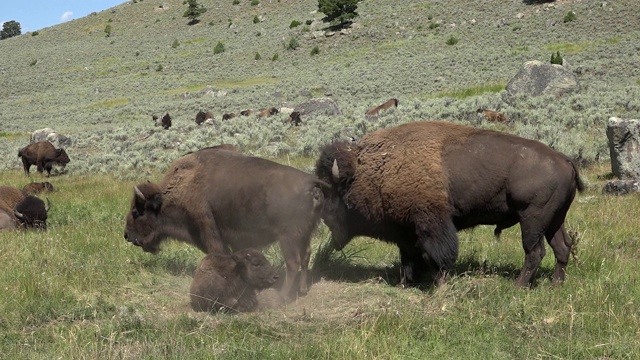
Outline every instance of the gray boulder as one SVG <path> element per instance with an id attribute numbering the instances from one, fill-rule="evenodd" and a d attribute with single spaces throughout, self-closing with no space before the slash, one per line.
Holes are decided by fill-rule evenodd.
<path id="1" fill-rule="evenodd" d="M 54 130 L 50 128 L 45 128 L 34 131 L 32 134 L 30 142 L 33 143 L 43 141 L 49 141 L 57 148 L 68 146 L 71 144 L 71 139 L 63 135 L 58 133 Z"/>
<path id="2" fill-rule="evenodd" d="M 561 65 L 547 63 L 543 63 L 539 61 L 530 61 L 525 63 L 515 76 L 506 84 L 506 91 L 509 96 L 513 96 L 519 94 L 523 94 L 531 96 L 535 96 L 551 94 L 557 97 L 579 91 L 579 84 L 575 75 L 571 70 L 569 64 L 565 62 Z"/>
<path id="3" fill-rule="evenodd" d="M 608 180 L 605 184 L 602 190 L 602 194 L 615 195 L 624 195 L 634 193 L 638 193 L 639 189 L 637 180 Z"/>
<path id="4" fill-rule="evenodd" d="M 325 115 L 343 115 L 342 111 L 339 107 L 336 101 L 330 98 L 314 98 L 304 103 L 296 105 L 293 111 L 300 112 L 301 115 L 308 115 L 312 114 Z"/>
<path id="5" fill-rule="evenodd" d="M 632 119 L 622 119 L 615 117 L 611 117 L 608 121 L 606 133 L 607 135 L 610 153 L 612 171 L 613 175 L 622 180 L 630 179 L 633 180 L 640 178 L 640 120 Z"/>

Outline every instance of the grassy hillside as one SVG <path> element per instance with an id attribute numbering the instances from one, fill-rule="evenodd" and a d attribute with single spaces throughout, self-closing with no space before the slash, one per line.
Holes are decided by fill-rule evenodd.
<path id="1" fill-rule="evenodd" d="M 551 3 L 524 1 L 492 2 L 462 1 L 362 1 L 357 8 L 360 15 L 345 35 L 324 36 L 325 25 L 314 1 L 272 0 L 253 5 L 248 1 L 200 1 L 208 10 L 197 25 L 188 26 L 181 0 L 128 2 L 87 17 L 0 42 L 0 72 L 0 153 L 11 159 L 36 128 L 51 127 L 74 140 L 68 151 L 72 159 L 69 169 L 72 173 L 115 172 L 130 176 L 144 164 L 159 169 L 181 154 L 213 143 L 230 142 L 261 156 L 314 156 L 319 146 L 338 137 L 357 136 L 378 127 L 418 120 L 441 119 L 485 126 L 474 112 L 479 107 L 498 109 L 512 118 L 517 125 L 507 131 L 545 142 L 572 156 L 580 155 L 589 162 L 608 159 L 605 133 L 606 120 L 612 116 L 640 118 L 640 91 L 638 2 L 630 0 L 603 3 L 595 1 L 559 1 Z M 574 67 L 583 90 L 566 98 L 519 98 L 508 104 L 501 89 L 527 60 L 547 61 L 556 50 Z M 245 118 L 213 127 L 195 127 L 194 118 L 198 109 L 211 110 L 220 122 L 222 113 L 273 106 L 294 105 L 310 98 L 329 94 L 344 110 L 344 116 L 307 118 L 303 129 L 291 129 L 283 124 L 286 114 L 262 122 Z M 363 112 L 391 97 L 400 99 L 399 109 L 371 122 L 364 121 Z M 166 132 L 152 126 L 151 115 L 169 112 L 174 119 L 174 127 Z M 18 158 L 0 165 L 5 170 L 20 169 Z M 569 10 L 576 14 L 576 21 L 562 22 Z M 217 44 L 223 44 L 225 52 L 213 54 Z M 454 45 L 446 44 L 452 37 L 459 41 Z M 213 89 L 207 96 L 200 93 L 204 89 Z M 303 24 L 290 29 L 293 20 Z M 299 46 L 291 51 L 292 40 Z"/>
<path id="2" fill-rule="evenodd" d="M 640 118 L 640 4 L 636 0 L 602 1 L 396 1 L 366 0 L 358 4 L 359 17 L 346 34 L 324 35 L 316 0 L 295 0 L 225 1 L 199 0 L 208 10 L 197 25 L 187 26 L 182 0 L 137 0 L 70 22 L 0 41 L 0 157 L 0 184 L 22 187 L 28 181 L 45 181 L 38 173 L 26 178 L 16 154 L 36 128 L 51 127 L 70 138 L 68 172 L 48 179 L 59 191 L 47 195 L 52 201 L 48 232 L 0 232 L 0 358 L 5 359 L 240 359 L 406 359 L 433 357 L 463 359 L 640 359 L 640 318 L 638 276 L 640 253 L 637 219 L 640 203 L 637 196 L 611 197 L 599 193 L 610 172 L 605 128 L 608 117 Z M 309 171 L 320 146 L 331 140 L 420 119 L 440 119 L 500 130 L 540 140 L 582 161 L 587 191 L 577 196 L 566 221 L 575 243 L 563 287 L 549 283 L 555 260 L 549 250 L 531 291 L 513 285 L 524 259 L 518 226 L 506 230 L 497 241 L 490 226 L 460 233 L 460 257 L 450 280 L 440 288 L 400 289 L 397 248 L 374 239 L 358 238 L 339 253 L 325 251 L 329 233 L 323 224 L 313 238 L 313 282 L 309 294 L 281 307 L 273 290 L 260 294 L 265 308 L 256 313 L 235 315 L 194 313 L 190 310 L 188 292 L 192 274 L 203 253 L 186 245 L 170 241 L 158 255 L 147 254 L 123 240 L 124 221 L 134 183 L 159 180 L 171 161 L 188 151 L 220 143 L 233 143 L 246 153 L 262 156 Z M 569 96 L 505 99 L 504 86 L 527 60 L 547 61 L 557 50 L 570 62 L 580 82 L 581 92 Z M 337 100 L 345 115 L 304 117 L 301 128 L 284 125 L 285 114 L 262 120 L 251 117 L 220 122 L 221 114 L 251 108 L 290 106 L 324 95 Z M 487 124 L 475 114 L 478 107 L 498 109 L 515 121 L 513 126 Z M 399 107 L 374 120 L 364 119 L 364 111 L 392 97 L 400 99 Z M 166 131 L 152 125 L 151 114 L 171 113 L 174 127 Z M 196 126 L 193 119 L 199 109 L 214 112 L 216 126 Z M 277 245 L 264 251 L 272 263 L 284 267 Z M 576 13 L 576 21 L 562 22 L 569 10 Z M 220 42 L 226 51 L 213 53 Z M 303 24 L 290 29 L 292 20 Z"/>

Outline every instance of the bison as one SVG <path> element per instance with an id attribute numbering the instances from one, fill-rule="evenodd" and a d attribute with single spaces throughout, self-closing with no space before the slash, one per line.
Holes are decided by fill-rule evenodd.
<path id="1" fill-rule="evenodd" d="M 195 121 L 197 125 L 200 125 L 209 119 L 213 119 L 214 117 L 214 115 L 210 112 L 209 111 L 205 112 L 201 110 L 196 114 L 196 116 Z"/>
<path id="2" fill-rule="evenodd" d="M 300 112 L 294 111 L 289 116 L 287 122 L 291 125 L 295 126 L 299 126 L 302 122 L 301 118 L 300 117 Z"/>
<path id="3" fill-rule="evenodd" d="M 222 120 L 229 120 L 236 117 L 237 115 L 234 113 L 225 113 L 224 115 L 223 113 Z"/>
<path id="4" fill-rule="evenodd" d="M 24 228 L 36 228 L 46 230 L 46 222 L 49 210 L 51 205 L 49 199 L 47 199 L 47 205 L 40 199 L 34 196 L 28 194 L 17 188 L 9 186 L 0 186 L 0 214 L 2 214 L 0 224 L 9 228 L 13 228 L 17 227 Z M 8 216 L 10 221 L 6 220 Z"/>
<path id="5" fill-rule="evenodd" d="M 31 144 L 19 150 L 18 155 L 22 160 L 25 174 L 28 176 L 31 165 L 36 165 L 38 172 L 43 173 L 43 170 L 47 169 L 47 177 L 49 177 L 53 164 L 56 163 L 64 167 L 71 161 L 64 149 L 56 149 L 49 141 L 39 141 Z"/>
<path id="6" fill-rule="evenodd" d="M 265 108 L 260 110 L 257 115 L 258 118 L 264 118 L 269 117 L 275 115 L 279 113 L 279 110 L 274 107 L 269 107 L 271 108 Z"/>
<path id="7" fill-rule="evenodd" d="M 160 184 L 144 183 L 135 186 L 129 213 L 126 220 L 125 239 L 147 252 L 156 253 L 162 241 L 169 237 L 194 245 L 207 254 L 213 253 L 217 254 L 249 248 L 260 248 L 275 242 L 279 243 L 287 268 L 287 276 L 283 290 L 286 296 L 293 288 L 293 280 L 301 267 L 299 292 L 304 295 L 307 291 L 307 275 L 310 256 L 310 242 L 311 236 L 319 221 L 324 199 L 321 187 L 328 187 L 313 176 L 297 169 L 257 157 L 246 156 L 233 150 L 233 146 L 225 145 L 204 149 L 190 153 L 174 161 Z"/>
<path id="8" fill-rule="evenodd" d="M 487 109 L 478 108 L 477 111 L 478 114 L 482 113 L 488 121 L 495 122 L 505 123 L 508 122 L 508 117 L 505 115 L 499 112 Z"/>
<path id="9" fill-rule="evenodd" d="M 382 111 L 388 110 L 389 108 L 398 106 L 398 100 L 394 98 L 388 100 L 384 103 L 378 106 L 372 108 L 367 111 L 366 110 L 365 116 L 368 117 L 374 117 L 376 116 Z"/>
<path id="10" fill-rule="evenodd" d="M 240 111 L 240 115 L 243 116 L 250 116 L 255 112 L 251 109 L 248 109 Z"/>
<path id="11" fill-rule="evenodd" d="M 539 142 L 504 133 L 435 121 L 410 123 L 366 134 L 357 144 L 335 142 L 322 148 L 315 172 L 319 179 L 333 184 L 331 191 L 326 193 L 322 218 L 331 231 L 335 246 L 340 250 L 355 236 L 364 235 L 397 244 L 400 253 L 402 285 L 415 282 L 416 276 L 435 265 L 437 272 L 434 279 L 437 285 L 443 282 L 447 273 L 454 265 L 458 255 L 457 231 L 479 225 L 497 225 L 496 233 L 520 222 L 525 262 L 516 283 L 527 287 L 545 254 L 544 236 L 554 251 L 556 263 L 553 279 L 555 283 L 563 282 L 572 242 L 564 227 L 564 220 L 576 193 L 585 189 L 575 164 L 566 156 Z"/>
<path id="12" fill-rule="evenodd" d="M 201 261 L 195 271 L 193 280 L 190 287 L 190 296 L 191 306 L 194 311 L 206 311 L 213 312 L 224 311 L 247 312 L 254 311 L 258 304 L 257 291 L 273 286 L 278 278 L 277 272 L 260 251 L 250 248 L 231 254 L 208 254 Z"/>
<path id="13" fill-rule="evenodd" d="M 165 130 L 170 128 L 172 125 L 172 119 L 169 114 L 168 111 L 161 119 L 161 125 Z"/>
<path id="14" fill-rule="evenodd" d="M 27 193 L 30 194 L 38 194 L 44 192 L 55 192 L 55 188 L 53 186 L 50 182 L 32 182 L 30 183 L 25 185 L 22 190 Z"/>

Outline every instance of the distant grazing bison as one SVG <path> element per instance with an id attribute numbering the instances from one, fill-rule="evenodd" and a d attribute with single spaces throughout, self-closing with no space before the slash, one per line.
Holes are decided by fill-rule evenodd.
<path id="1" fill-rule="evenodd" d="M 0 186 L 0 230 L 4 227 L 9 228 L 37 228 L 46 230 L 46 223 L 48 211 L 50 207 L 50 203 L 48 199 L 46 207 L 42 200 L 34 196 L 28 194 L 17 188 L 9 186 Z"/>
<path id="2" fill-rule="evenodd" d="M 237 115 L 234 113 L 225 113 L 224 115 L 223 113 L 222 120 L 229 120 L 236 117 Z"/>
<path id="3" fill-rule="evenodd" d="M 508 122 L 508 117 L 505 115 L 499 112 L 487 109 L 485 109 L 479 108 L 478 110 L 477 108 L 477 113 L 482 113 L 487 120 L 493 122 L 497 122 L 504 123 Z"/>
<path id="4" fill-rule="evenodd" d="M 166 113 L 161 119 L 161 124 L 164 130 L 169 129 L 172 125 L 172 119 L 169 114 L 170 113 Z"/>
<path id="5" fill-rule="evenodd" d="M 53 186 L 50 182 L 32 182 L 30 183 L 25 185 L 22 190 L 27 193 L 30 194 L 38 194 L 44 192 L 54 192 L 55 190 Z"/>
<path id="6" fill-rule="evenodd" d="M 260 251 L 250 248 L 231 254 L 209 254 L 201 261 L 196 270 L 190 288 L 190 294 L 191 306 L 194 311 L 206 311 L 215 312 L 219 311 L 246 312 L 254 311 L 258 304 L 257 291 L 268 288 L 274 285 L 278 277 L 277 272 Z"/>
<path id="7" fill-rule="evenodd" d="M 31 165 L 36 165 L 38 172 L 43 173 L 43 170 L 47 169 L 47 176 L 49 176 L 54 163 L 57 163 L 64 167 L 70 160 L 65 150 L 63 149 L 56 149 L 49 141 L 42 141 L 40 142 L 33 143 L 19 150 L 18 155 L 22 159 L 24 170 L 26 175 L 29 175 L 29 172 Z"/>
<path id="8" fill-rule="evenodd" d="M 398 100 L 394 98 L 393 98 L 380 105 L 372 108 L 368 110 L 365 114 L 366 117 L 374 117 L 378 115 L 379 115 L 380 111 L 388 110 L 389 108 L 398 106 Z"/>
<path id="9" fill-rule="evenodd" d="M 246 156 L 233 150 L 231 144 L 217 147 L 207 148 L 188 154 L 174 161 L 160 184 L 144 183 L 135 186 L 130 211 L 126 219 L 125 239 L 147 252 L 157 252 L 162 241 L 169 237 L 194 245 L 204 252 L 218 254 L 250 248 L 260 248 L 278 241 L 287 267 L 287 276 L 283 290 L 288 296 L 299 268 L 301 268 L 299 293 L 307 293 L 307 275 L 310 256 L 310 242 L 311 236 L 319 221 L 323 203 L 322 186 L 328 187 L 313 176 L 294 168 L 256 157 Z"/>
<path id="10" fill-rule="evenodd" d="M 200 125 L 209 119 L 213 119 L 214 117 L 214 115 L 210 112 L 205 112 L 201 110 L 196 114 L 196 116 L 195 120 L 196 124 Z"/>
<path id="11" fill-rule="evenodd" d="M 564 227 L 564 220 L 576 193 L 584 188 L 575 165 L 569 158 L 539 142 L 500 132 L 484 130 L 443 122 L 415 122 L 373 132 L 365 136 L 356 144 L 335 142 L 323 148 L 316 166 L 316 173 L 319 179 L 332 183 L 332 190 L 326 194 L 322 218 L 331 231 L 334 243 L 340 250 L 355 236 L 365 235 L 394 243 L 399 247 L 402 269 L 402 284 L 415 282 L 416 276 L 434 265 L 438 271 L 434 279 L 438 284 L 444 281 L 446 273 L 453 268 L 458 255 L 457 231 L 483 224 L 497 226 L 495 233 L 499 235 L 501 230 L 520 223 L 525 262 L 517 281 L 517 285 L 528 286 L 545 254 L 544 237 L 549 242 L 556 259 L 553 282 L 563 282 L 572 242 Z"/>
<path id="12" fill-rule="evenodd" d="M 269 107 L 271 108 L 265 108 L 260 110 L 257 116 L 259 117 L 257 118 L 264 118 L 269 117 L 275 115 L 279 113 L 279 110 L 274 107 Z"/>
<path id="13" fill-rule="evenodd" d="M 289 116 L 287 122 L 291 125 L 295 126 L 299 126 L 302 122 L 301 118 L 300 117 L 300 112 L 294 111 Z"/>
<path id="14" fill-rule="evenodd" d="M 252 109 L 248 109 L 246 110 L 242 110 L 240 113 L 241 116 L 250 116 L 254 113 Z"/>

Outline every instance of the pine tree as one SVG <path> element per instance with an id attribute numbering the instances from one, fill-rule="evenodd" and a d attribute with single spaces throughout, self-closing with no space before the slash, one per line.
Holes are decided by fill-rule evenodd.
<path id="1" fill-rule="evenodd" d="M 356 11 L 358 0 L 319 0 L 318 5 L 318 10 L 327 16 L 322 21 L 329 22 L 338 21 L 341 25 L 349 22 L 358 15 Z"/>
<path id="2" fill-rule="evenodd" d="M 184 3 L 188 5 L 188 8 L 182 16 L 190 19 L 189 25 L 195 24 L 199 22 L 199 17 L 208 10 L 205 7 L 199 4 L 198 4 L 197 0 L 185 0 Z"/>

